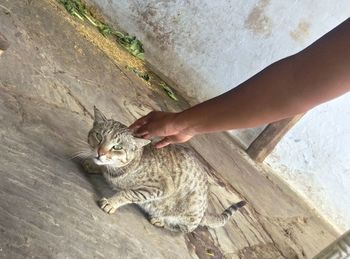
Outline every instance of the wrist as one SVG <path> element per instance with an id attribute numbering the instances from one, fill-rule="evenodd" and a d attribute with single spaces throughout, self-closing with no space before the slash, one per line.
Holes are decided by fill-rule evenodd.
<path id="1" fill-rule="evenodd" d="M 188 110 L 185 110 L 183 111 L 175 114 L 174 122 L 173 120 L 175 130 L 179 133 L 186 134 L 184 135 L 189 135 L 193 136 L 197 134 L 197 133 L 194 126 L 193 125 L 193 120 L 190 118 Z"/>

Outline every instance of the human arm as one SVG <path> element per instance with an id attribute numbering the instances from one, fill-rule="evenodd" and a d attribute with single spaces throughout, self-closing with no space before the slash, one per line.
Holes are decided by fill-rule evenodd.
<path id="1" fill-rule="evenodd" d="M 199 104 L 179 113 L 170 113 L 154 112 L 136 121 L 131 127 L 137 135 L 145 137 L 161 136 L 165 138 L 156 144 L 157 148 L 172 143 L 183 142 L 198 134 L 233 129 L 253 127 L 286 118 L 306 111 L 317 105 L 341 95 L 350 90 L 350 18 L 343 23 L 297 54 L 281 60 L 269 66 L 237 87 L 219 96 Z"/>

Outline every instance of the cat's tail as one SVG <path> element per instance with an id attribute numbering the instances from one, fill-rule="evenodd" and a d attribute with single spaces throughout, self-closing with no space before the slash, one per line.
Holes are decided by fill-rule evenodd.
<path id="1" fill-rule="evenodd" d="M 202 219 L 201 223 L 200 224 L 201 226 L 205 226 L 213 228 L 224 226 L 234 213 L 241 208 L 246 205 L 246 201 L 241 200 L 240 202 L 233 204 L 229 207 L 222 213 L 217 215 L 210 214 L 206 214 Z"/>

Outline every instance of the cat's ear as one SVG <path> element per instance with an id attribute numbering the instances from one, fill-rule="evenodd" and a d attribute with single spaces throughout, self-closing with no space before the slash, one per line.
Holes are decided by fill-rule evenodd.
<path id="1" fill-rule="evenodd" d="M 149 144 L 150 142 L 151 144 L 151 140 L 139 138 L 134 138 L 135 141 L 138 148 L 141 148 Z"/>
<path id="2" fill-rule="evenodd" d="M 107 121 L 107 119 L 100 110 L 97 109 L 95 105 L 94 108 L 94 124 L 97 123 L 102 123 Z"/>

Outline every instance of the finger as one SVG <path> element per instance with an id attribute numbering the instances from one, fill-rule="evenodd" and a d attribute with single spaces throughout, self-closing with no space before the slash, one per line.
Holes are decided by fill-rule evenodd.
<path id="1" fill-rule="evenodd" d="M 146 139 L 150 139 L 152 136 L 150 134 L 146 134 L 144 135 L 140 138 Z"/>
<path id="2" fill-rule="evenodd" d="M 143 117 L 137 120 L 132 124 L 128 127 L 129 129 L 134 131 L 136 130 L 143 125 L 147 123 L 148 119 L 148 118 Z"/>
<path id="3" fill-rule="evenodd" d="M 132 124 L 128 127 L 129 129 L 134 130 L 138 129 L 138 128 L 147 123 L 150 117 L 151 113 L 151 112 L 146 115 L 142 117 L 137 120 Z"/>
<path id="4" fill-rule="evenodd" d="M 148 127 L 148 124 L 145 124 L 134 130 L 134 135 L 137 136 L 142 136 L 148 134 L 150 134 Z"/>
<path id="5" fill-rule="evenodd" d="M 150 133 L 148 131 L 144 130 L 139 133 L 140 132 L 136 129 L 133 133 L 133 135 L 134 137 L 143 138 L 143 136 L 147 135 Z"/>
<path id="6" fill-rule="evenodd" d="M 173 143 L 169 137 L 166 137 L 164 138 L 160 141 L 155 144 L 155 147 L 158 148 L 162 148 L 172 143 Z"/>

